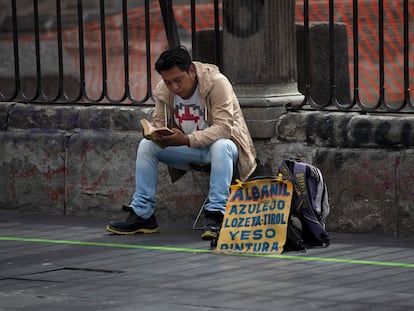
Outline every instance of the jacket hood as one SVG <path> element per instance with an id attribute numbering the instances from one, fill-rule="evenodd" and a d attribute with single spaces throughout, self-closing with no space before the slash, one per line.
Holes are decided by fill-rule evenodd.
<path id="1" fill-rule="evenodd" d="M 213 64 L 207 64 L 194 61 L 193 63 L 195 66 L 198 80 L 200 96 L 205 98 L 207 94 L 210 90 L 213 84 L 213 79 L 215 75 L 219 74 L 219 70 L 217 66 Z"/>

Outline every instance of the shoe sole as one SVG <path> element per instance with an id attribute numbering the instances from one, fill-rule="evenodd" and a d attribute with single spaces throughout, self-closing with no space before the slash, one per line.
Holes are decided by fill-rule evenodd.
<path id="1" fill-rule="evenodd" d="M 212 240 L 217 238 L 217 234 L 211 231 L 207 231 L 201 234 L 202 241 L 203 240 Z"/>
<path id="2" fill-rule="evenodd" d="M 149 234 L 153 233 L 157 233 L 159 230 L 159 228 L 149 229 L 142 228 L 132 231 L 121 231 L 107 225 L 106 227 L 106 231 L 108 231 L 108 232 L 120 235 L 131 235 L 139 233 Z"/>

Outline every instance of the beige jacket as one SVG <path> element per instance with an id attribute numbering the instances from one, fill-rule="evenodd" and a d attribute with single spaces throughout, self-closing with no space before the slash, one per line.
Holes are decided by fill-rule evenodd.
<path id="1" fill-rule="evenodd" d="M 256 151 L 237 98 L 230 82 L 224 75 L 220 73 L 218 67 L 214 65 L 197 62 L 193 62 L 196 68 L 200 98 L 202 108 L 205 112 L 205 118 L 210 126 L 202 131 L 196 131 L 189 135 L 190 146 L 195 148 L 208 146 L 218 139 L 230 139 L 234 141 L 238 147 L 239 151 L 238 168 L 240 179 L 244 181 L 252 174 L 256 167 Z M 164 82 L 160 81 L 157 86 L 154 95 L 156 103 L 152 121 L 159 126 L 178 127 L 174 122 L 173 113 L 173 93 L 169 91 Z"/>

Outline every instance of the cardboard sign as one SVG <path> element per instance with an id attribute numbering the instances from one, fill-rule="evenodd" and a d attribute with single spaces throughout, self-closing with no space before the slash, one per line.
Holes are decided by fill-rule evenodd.
<path id="1" fill-rule="evenodd" d="M 221 229 L 217 246 L 217 251 L 243 253 L 282 253 L 285 244 L 287 231 L 287 226 L 292 196 L 292 183 L 279 178 L 277 179 L 260 179 L 244 182 L 239 182 L 231 187 L 231 193 L 227 202 L 226 211 Z"/>

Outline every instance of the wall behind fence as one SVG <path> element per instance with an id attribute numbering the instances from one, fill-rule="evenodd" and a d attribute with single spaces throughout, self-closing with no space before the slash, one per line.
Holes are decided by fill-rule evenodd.
<path id="1" fill-rule="evenodd" d="M 137 145 L 142 137 L 137 120 L 148 116 L 151 108 L 128 106 L 42 105 L 14 103 L 3 103 L 0 107 L 0 210 L 112 218 L 124 217 L 121 206 L 130 202 L 135 186 L 135 161 Z M 317 165 L 321 170 L 328 188 L 331 211 L 327 223 L 329 232 L 364 232 L 394 235 L 414 235 L 414 192 L 411 184 L 414 179 L 414 138 L 413 117 L 384 116 L 375 118 L 357 113 L 300 111 L 287 113 L 279 118 L 274 139 L 254 139 L 260 161 L 264 164 L 267 175 L 276 174 L 281 160 L 293 157 Z M 207 194 L 209 175 L 202 172 L 189 173 L 172 185 L 166 166 L 161 164 L 159 170 L 156 213 L 160 222 L 186 222 L 189 228 Z"/>

